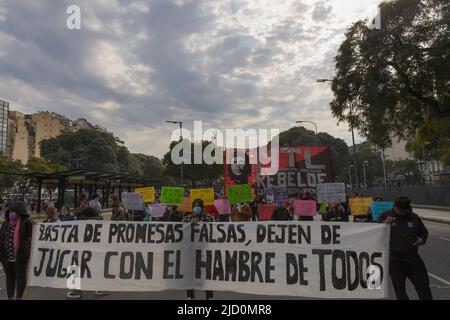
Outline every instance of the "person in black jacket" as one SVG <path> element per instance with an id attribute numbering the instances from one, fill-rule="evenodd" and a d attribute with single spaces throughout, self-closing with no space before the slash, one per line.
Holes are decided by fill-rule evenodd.
<path id="1" fill-rule="evenodd" d="M 5 216 L 5 220 L 2 225 L 0 231 L 0 258 L 6 278 L 7 297 L 11 300 L 15 298 L 21 300 L 26 289 L 27 277 L 27 268 L 31 252 L 32 230 L 32 223 L 26 211 L 25 203 L 19 201 L 13 204 Z"/>
<path id="2" fill-rule="evenodd" d="M 394 208 L 380 215 L 378 219 L 379 224 L 383 222 L 391 225 L 390 242 L 390 274 L 392 282 L 398 300 L 410 300 L 405 290 L 406 278 L 410 279 L 421 300 L 433 300 L 429 284 L 429 279 L 426 267 L 418 252 L 418 248 L 426 243 L 428 236 L 428 231 L 419 217 L 412 210 L 410 199 L 406 197 L 398 197 L 394 203 Z"/>

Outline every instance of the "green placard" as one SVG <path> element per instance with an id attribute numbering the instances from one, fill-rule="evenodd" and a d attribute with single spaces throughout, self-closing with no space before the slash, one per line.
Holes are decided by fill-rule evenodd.
<path id="1" fill-rule="evenodd" d="M 326 213 L 327 211 L 328 204 L 325 203 L 321 203 L 319 209 L 319 213 Z"/>
<path id="2" fill-rule="evenodd" d="M 161 196 L 161 203 L 171 205 L 179 205 L 183 204 L 184 198 L 184 188 L 168 187 L 162 187 Z"/>
<path id="3" fill-rule="evenodd" d="M 242 202 L 250 202 L 253 200 L 251 187 L 247 184 L 243 185 L 228 186 L 227 191 L 228 201 L 230 204 L 234 204 Z"/>

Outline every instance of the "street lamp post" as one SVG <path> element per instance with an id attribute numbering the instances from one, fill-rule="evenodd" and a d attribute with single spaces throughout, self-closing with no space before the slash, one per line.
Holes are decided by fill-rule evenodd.
<path id="1" fill-rule="evenodd" d="M 181 156 L 183 160 L 182 160 L 180 168 L 180 176 L 182 183 L 184 179 L 184 175 L 183 168 L 184 160 L 183 149 L 181 151 Z M 182 122 L 180 121 L 166 121 L 166 123 L 179 124 L 180 128 L 180 142 L 184 141 L 183 140 L 182 131 Z"/>
<path id="2" fill-rule="evenodd" d="M 368 161 L 363 161 L 363 167 L 364 183 L 364 188 L 367 189 L 366 173 L 365 166 L 367 163 L 368 165 Z"/>
<path id="3" fill-rule="evenodd" d="M 381 152 L 383 168 L 384 181 L 385 189 L 387 189 L 387 176 L 385 160 L 385 156 L 384 149 L 382 149 Z"/>
<path id="4" fill-rule="evenodd" d="M 350 185 L 351 189 L 353 185 L 352 184 L 352 178 L 351 169 L 355 166 L 351 165 L 349 167 L 349 171 Z"/>
<path id="5" fill-rule="evenodd" d="M 311 121 L 296 121 L 297 124 L 304 123 L 309 123 L 314 125 L 315 127 L 316 136 L 318 133 L 317 124 L 315 122 Z"/>
<path id="6" fill-rule="evenodd" d="M 352 139 L 353 155 L 354 170 L 355 177 L 355 181 L 356 189 L 360 188 L 359 187 L 359 178 L 356 163 L 356 147 L 355 142 L 354 129 L 352 124 L 350 124 L 351 131 L 352 135 Z M 331 82 L 334 80 L 321 78 L 316 80 L 317 83 L 322 83 Z M 350 114 L 352 114 L 352 107 L 350 110 Z"/>

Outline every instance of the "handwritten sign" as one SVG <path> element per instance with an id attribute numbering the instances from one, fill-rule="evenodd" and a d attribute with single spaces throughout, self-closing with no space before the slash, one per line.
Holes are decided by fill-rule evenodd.
<path id="1" fill-rule="evenodd" d="M 122 204 L 126 209 L 131 210 L 143 210 L 143 207 L 142 194 L 138 193 L 134 193 L 124 192 L 122 194 Z"/>
<path id="2" fill-rule="evenodd" d="M 317 199 L 319 203 L 333 203 L 331 202 L 339 203 L 346 202 L 345 183 L 323 183 L 317 185 Z"/>
<path id="3" fill-rule="evenodd" d="M 250 185 L 246 184 L 242 185 L 228 186 L 227 189 L 228 200 L 230 204 L 234 204 L 244 202 L 250 202 L 253 200 L 252 195 L 252 191 Z"/>
<path id="4" fill-rule="evenodd" d="M 368 211 L 372 202 L 372 198 L 350 198 L 349 202 L 351 214 L 354 216 L 363 216 L 368 214 Z"/>
<path id="5" fill-rule="evenodd" d="M 221 215 L 230 214 L 231 212 L 231 206 L 229 202 L 225 199 L 214 200 L 214 204 L 220 216 Z"/>
<path id="6" fill-rule="evenodd" d="M 157 204 L 153 204 L 151 205 L 152 211 L 152 217 L 162 217 L 164 214 L 166 210 L 167 206 L 163 204 L 159 204 L 159 203 Z"/>
<path id="7" fill-rule="evenodd" d="M 184 198 L 184 188 L 168 187 L 162 187 L 161 194 L 161 202 L 164 204 L 175 205 L 179 205 L 183 204 Z"/>
<path id="8" fill-rule="evenodd" d="M 394 205 L 395 204 L 391 201 L 386 201 L 384 202 L 380 201 L 378 202 L 372 202 L 371 205 L 372 221 L 377 221 L 380 215 L 385 212 L 392 209 Z"/>
<path id="9" fill-rule="evenodd" d="M 210 188 L 206 189 L 191 189 L 190 192 L 191 199 L 199 199 L 203 200 L 205 206 L 214 205 L 214 190 L 213 188 Z"/>
<path id="10" fill-rule="evenodd" d="M 295 200 L 295 211 L 294 211 L 297 216 L 315 216 L 317 213 L 317 204 L 315 200 Z"/>
<path id="11" fill-rule="evenodd" d="M 153 202 L 155 201 L 155 191 L 154 187 L 146 187 L 144 188 L 137 188 L 134 190 L 136 194 L 137 193 L 141 193 L 143 198 L 143 201 L 144 203 Z"/>
<path id="12" fill-rule="evenodd" d="M 272 216 L 273 211 L 275 210 L 276 206 L 275 204 L 259 204 L 258 207 L 258 221 L 270 221 Z"/>

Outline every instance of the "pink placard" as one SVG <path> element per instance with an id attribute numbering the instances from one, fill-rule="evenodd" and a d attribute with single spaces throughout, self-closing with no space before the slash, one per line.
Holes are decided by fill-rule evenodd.
<path id="1" fill-rule="evenodd" d="M 219 214 L 219 215 L 230 214 L 231 214 L 231 207 L 228 201 L 229 200 L 224 199 L 214 200 L 214 205 L 216 208 Z"/>
<path id="2" fill-rule="evenodd" d="M 151 205 L 152 211 L 152 217 L 162 217 L 164 214 L 167 206 L 162 204 L 153 204 Z"/>
<path id="3" fill-rule="evenodd" d="M 270 221 L 272 216 L 272 214 L 277 205 L 273 204 L 261 204 L 259 205 L 258 206 L 258 220 L 261 221 Z"/>
<path id="4" fill-rule="evenodd" d="M 295 200 L 295 211 L 294 211 L 297 216 L 316 216 L 317 214 L 317 204 L 315 200 Z"/>

